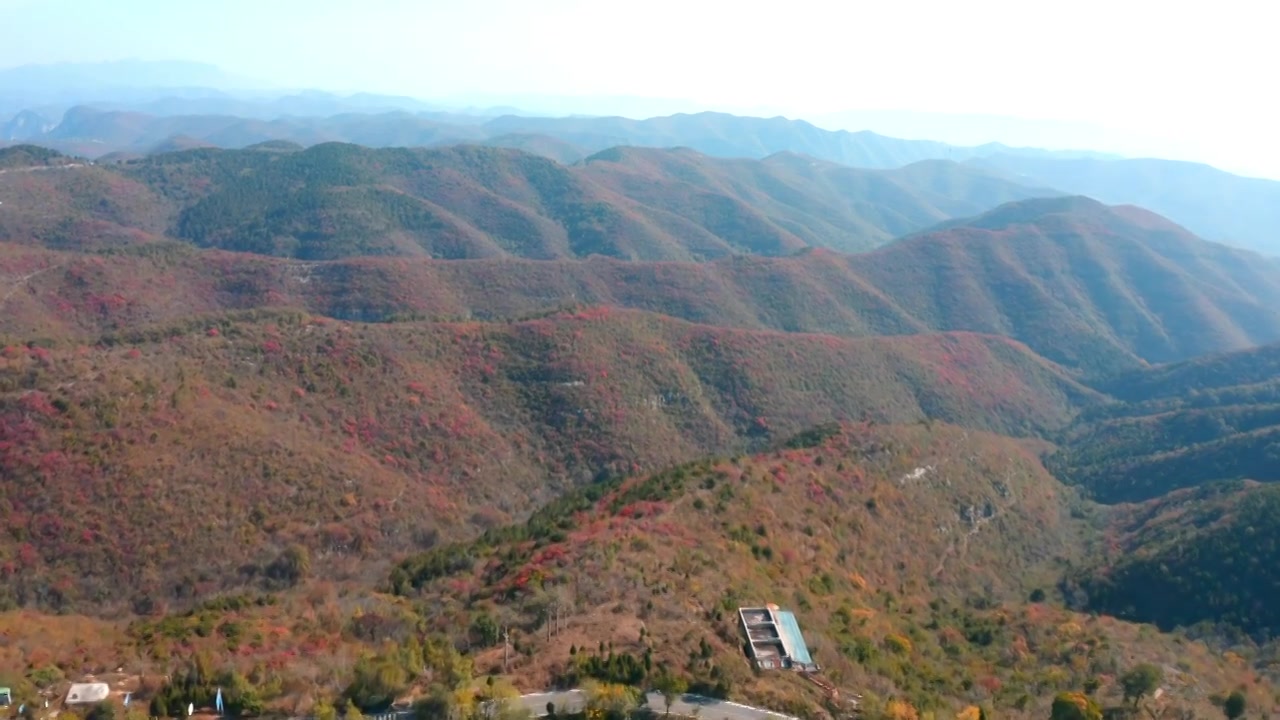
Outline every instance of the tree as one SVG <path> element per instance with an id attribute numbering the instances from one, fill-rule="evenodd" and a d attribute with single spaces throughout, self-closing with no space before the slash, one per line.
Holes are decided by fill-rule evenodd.
<path id="1" fill-rule="evenodd" d="M 333 704 L 325 700 L 320 700 L 315 706 L 313 712 L 314 720 L 337 720 L 337 711 Z"/>
<path id="2" fill-rule="evenodd" d="M 918 720 L 919 714 L 916 708 L 909 701 L 898 699 L 892 699 L 885 705 L 884 716 L 889 720 Z"/>
<path id="3" fill-rule="evenodd" d="M 1143 697 L 1154 692 L 1163 681 L 1163 672 L 1161 668 L 1149 663 L 1144 663 L 1133 668 L 1120 677 L 1120 681 L 1124 694 L 1124 699 L 1136 706 Z"/>
<path id="4" fill-rule="evenodd" d="M 473 619 L 470 630 L 473 635 L 477 638 L 480 645 L 486 647 L 496 645 L 501 636 L 501 629 L 493 617 L 486 613 L 480 613 Z"/>
<path id="5" fill-rule="evenodd" d="M 663 697 L 666 715 L 670 715 L 671 708 L 675 701 L 688 690 L 688 683 L 684 678 L 673 674 L 664 669 L 654 681 L 654 687 Z"/>
<path id="6" fill-rule="evenodd" d="M 1223 711 L 1228 720 L 1236 720 L 1245 714 L 1247 702 L 1245 695 L 1239 690 L 1234 690 L 1226 699 L 1223 705 Z"/>
<path id="7" fill-rule="evenodd" d="M 529 720 L 531 712 L 519 702 L 520 694 L 515 687 L 504 681 L 495 680 L 491 675 L 483 692 L 483 716 L 492 720 Z"/>
<path id="8" fill-rule="evenodd" d="M 390 658 L 380 657 L 364 657 L 357 662 L 354 671 L 354 677 L 344 693 L 352 705 L 364 711 L 375 712 L 382 712 L 389 708 L 398 694 L 402 692 L 408 684 L 408 675 L 402 665 Z"/>
<path id="9" fill-rule="evenodd" d="M 474 670 L 472 660 L 458 652 L 449 640 L 441 638 L 432 638 L 424 645 L 422 653 L 422 661 L 431 672 L 434 680 L 450 690 L 463 686 L 471 681 Z"/>
<path id="10" fill-rule="evenodd" d="M 114 705 L 108 702 L 96 703 L 86 714 L 86 720 L 115 720 L 116 714 Z"/>
<path id="11" fill-rule="evenodd" d="M 451 700 L 445 692 L 438 690 L 415 702 L 412 707 L 413 720 L 449 720 L 453 709 Z"/>
<path id="12" fill-rule="evenodd" d="M 309 552 L 303 545 L 293 544 L 284 550 L 266 569 L 266 573 L 269 578 L 287 586 L 293 586 L 297 584 L 307 576 L 311 568 L 311 560 Z"/>
<path id="13" fill-rule="evenodd" d="M 638 704 L 637 692 L 632 688 L 622 684 L 589 682 L 583 687 L 587 720 L 624 720 Z"/>
<path id="14" fill-rule="evenodd" d="M 1062 692 L 1055 696 L 1051 710 L 1051 720 L 1102 720 L 1102 712 L 1100 706 L 1093 699 L 1082 693 Z"/>

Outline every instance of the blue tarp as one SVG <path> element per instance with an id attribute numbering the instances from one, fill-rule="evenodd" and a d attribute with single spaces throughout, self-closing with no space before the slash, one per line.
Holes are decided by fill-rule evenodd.
<path id="1" fill-rule="evenodd" d="M 785 640 L 785 644 L 789 649 L 792 662 L 804 665 L 812 664 L 813 662 L 797 621 L 793 613 L 789 611 L 777 611 L 779 630 Z"/>

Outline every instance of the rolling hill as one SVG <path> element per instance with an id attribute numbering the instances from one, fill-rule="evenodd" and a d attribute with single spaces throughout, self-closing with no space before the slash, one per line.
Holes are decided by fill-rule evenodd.
<path id="1" fill-rule="evenodd" d="M 1209 646 L 1086 611 L 1168 626 L 1207 621 L 1262 632 L 1272 621 L 1241 622 L 1271 581 L 1266 570 L 1246 571 L 1249 533 L 1263 531 L 1270 495 L 1168 495 L 1141 507 L 1100 508 L 1051 476 L 1037 456 L 1059 440 L 1050 468 L 1103 501 L 1137 499 L 1273 465 L 1275 348 L 1148 367 L 1280 339 L 1280 271 L 1253 254 L 1206 242 L 1152 212 L 1075 197 L 1045 197 L 949 162 L 925 162 L 890 171 L 855 170 L 786 152 L 758 160 L 717 160 L 687 149 L 609 148 L 568 167 L 516 149 L 473 146 L 404 151 L 271 142 L 241 151 L 197 149 L 90 167 L 28 149 L 9 151 L 0 179 L 0 485 L 1 660 L 25 667 L 23 684 L 61 667 L 238 668 L 236 703 L 249 685 L 295 716 L 316 696 L 344 697 L 372 676 L 409 690 L 423 667 L 465 683 L 501 667 L 495 627 L 515 628 L 516 683 L 528 689 L 589 679 L 646 683 L 675 671 L 707 693 L 747 698 L 790 712 L 844 712 L 817 683 L 750 670 L 733 623 L 737 604 L 778 602 L 798 612 L 827 682 L 864 696 L 869 713 L 901 720 L 980 705 L 1011 717 L 1043 717 L 1055 693 L 1096 686 L 1099 701 L 1121 705 L 1120 673 L 1142 661 L 1165 666 L 1164 709 L 1207 713 L 1211 693 L 1243 686 L 1255 708 L 1273 702 L 1261 652 L 1224 658 L 1218 629 Z M 1175 592 L 1198 581 L 1197 606 L 1151 603 L 1144 586 Z M 822 248 L 853 238 L 881 247 L 855 256 Z M 570 609 L 567 629 L 548 633 L 550 604 Z M 62 621 L 34 611 L 94 616 Z"/>
<path id="2" fill-rule="evenodd" d="M 1085 197 L 1033 199 L 1007 204 L 978 217 L 951 222 L 851 260 L 872 285 L 892 293 L 897 307 L 931 326 L 1001 334 L 1022 339 L 1046 358 L 1096 374 L 1137 362 L 1167 362 L 1271 341 L 1280 327 L 1280 288 L 1274 268 L 1250 253 L 1203 241 L 1168 220 L 1134 207 L 1108 207 Z"/>
<path id="3" fill-rule="evenodd" d="M 1084 570 L 1069 574 L 1066 587 L 1082 607 L 1126 619 L 1158 625 L 1161 629 L 1188 628 L 1212 638 L 1246 633 L 1265 643 L 1280 631 L 1280 617 L 1272 600 L 1280 579 L 1277 574 L 1280 503 L 1280 486 L 1243 481 L 1229 481 L 1181 490 L 1143 504 L 1124 507 L 1113 523 L 1104 557 L 1092 558 Z"/>
<path id="4" fill-rule="evenodd" d="M 432 111 L 392 110 L 385 102 L 378 112 L 349 111 L 322 117 L 310 111 L 263 115 L 260 108 L 239 108 L 234 102 L 209 105 L 210 114 L 154 114 L 87 106 L 73 107 L 56 123 L 31 113 L 10 120 L 12 141 L 33 143 L 92 158 L 114 153 L 143 154 L 173 147 L 172 138 L 181 137 L 188 146 L 200 142 L 226 148 L 241 148 L 265 141 L 284 140 L 308 146 L 328 142 L 347 142 L 377 147 L 428 146 L 468 143 L 520 148 L 568 163 L 616 146 L 666 148 L 687 147 L 713 157 L 761 159 L 779 153 L 799 154 L 852 167 L 892 169 L 923 161 L 949 160 L 1003 175 L 1009 182 L 1093 197 L 1107 204 L 1135 204 L 1166 216 L 1206 238 L 1280 257 L 1276 238 L 1280 233 L 1280 182 L 1236 176 L 1205 165 L 1156 159 L 1112 159 L 1085 152 L 1053 152 L 1009 147 L 995 143 L 967 148 L 936 142 L 890 138 L 870 132 L 828 131 L 798 119 L 742 117 L 720 113 L 681 114 L 638 120 L 616 117 L 470 117 Z"/>
<path id="5" fill-rule="evenodd" d="M 376 562 L 381 593 L 329 581 L 339 546 L 311 558 L 294 547 L 270 564 L 268 589 L 239 594 L 201 595 L 202 601 L 171 611 L 161 599 L 124 625 L 67 614 L 56 618 L 25 612 L 0 613 L 0 632 L 15 642 L 0 645 L 0 658 L 30 670 L 14 687 L 30 695 L 33 680 L 61 677 L 49 659 L 93 669 L 122 667 L 140 676 L 135 702 L 165 697 L 206 703 L 219 682 L 231 701 L 295 714 L 319 709 L 316 702 L 355 699 L 373 712 L 392 698 L 420 692 L 449 706 L 511 683 L 524 691 L 601 681 L 650 686 L 668 674 L 685 678 L 691 690 L 807 717 L 840 717 L 851 709 L 843 700 L 857 693 L 864 716 L 919 716 L 985 712 L 1018 719 L 1043 717 L 1055 693 L 1086 688 L 1095 701 L 1120 714 L 1128 704 L 1120 675 L 1143 662 L 1163 668 L 1162 696 L 1142 703 L 1151 713 L 1208 714 L 1225 689 L 1243 689 L 1250 707 L 1270 708 L 1275 686 L 1234 652 L 1108 617 L 1076 613 L 1038 600 L 1063 567 L 1075 565 L 1101 518 L 1043 470 L 1033 444 L 950 425 L 852 423 L 774 438 L 772 450 L 752 456 L 704 458 L 655 473 L 609 477 L 563 495 L 520 525 L 494 525 L 476 540 L 437 545 L 391 566 Z M 821 672 L 811 684 L 802 674 L 752 670 L 737 623 L 737 608 L 770 602 L 793 610 Z M 271 514 L 250 513 L 245 523 L 276 530 Z M 173 677 L 194 676 L 194 682 L 166 686 L 162 674 L 176 667 Z M 500 629 L 508 628 L 514 646 L 504 662 Z M 350 542 L 331 522 L 329 542 Z M 365 515 L 349 506 L 343 517 Z"/>
<path id="6" fill-rule="evenodd" d="M 730 330 L 694 325 L 636 311 L 591 310 L 517 323 L 412 323 L 353 325 L 294 315 L 206 318 L 103 337 L 91 346 L 8 346 L 0 360 L 0 473 L 6 534 L 0 542 L 0 564 L 14 573 L 4 592 L 19 604 L 53 609 L 118 607 L 140 597 L 186 603 L 215 591 L 271 581 L 278 556 L 296 542 L 310 549 L 316 570 L 332 577 L 364 576 L 387 555 L 520 517 L 564 489 L 615 473 L 656 468 L 710 454 L 739 452 L 819 423 L 862 419 L 906 423 L 935 418 L 1013 434 L 1044 434 L 1097 397 L 1016 342 L 966 333 L 859 339 Z M 110 592 L 117 586 L 134 588 L 126 597 Z"/>
<path id="7" fill-rule="evenodd" d="M 464 145 L 435 150 L 375 149 L 327 143 L 299 152 L 281 153 L 268 144 L 241 151 L 197 150 L 160 155 L 115 166 L 77 167 L 75 173 L 0 175 L 0 193 L 12 198 L 0 214 L 0 237 L 61 245 L 67 227 L 108 214 L 111 230 L 130 221 L 122 194 L 145 198 L 147 214 L 137 211 L 136 227 L 154 233 L 154 215 L 167 216 L 169 234 L 201 245 L 313 260 L 363 255 L 420 255 L 449 259 L 508 256 L 542 259 L 600 254 L 628 259 L 692 261 L 740 253 L 784 255 L 812 246 L 860 251 L 947 219 L 1053 191 L 1025 188 L 945 162 L 893 171 L 859 171 L 791 156 L 759 161 L 718 160 L 693 152 L 617 148 L 568 167 L 519 150 Z M 87 227 L 70 234 L 88 249 L 100 240 Z M 25 149 L 11 148 L 0 157 L 24 157 Z M 964 188 L 952 196 L 946 188 Z"/>
<path id="8" fill-rule="evenodd" d="M 1097 700 L 1120 706 L 1119 674 L 1141 661 L 1166 666 L 1164 709 L 1210 709 L 1209 688 L 1229 687 L 1245 677 L 1209 648 L 1106 618 L 1066 612 L 1025 598 L 1078 552 L 1091 530 L 1071 495 L 1046 473 L 1030 450 L 1009 439 L 948 427 L 861 425 L 829 430 L 764 455 L 697 462 L 657 474 L 604 483 L 567 495 L 522 526 L 494 529 L 473 543 L 442 547 L 406 560 L 391 573 L 390 587 L 415 601 L 431 628 L 465 635 L 472 646 L 490 646 L 484 627 L 509 627 L 527 651 L 516 655 L 511 671 L 535 687 L 593 679 L 643 683 L 668 671 L 689 677 L 695 685 L 797 714 L 823 706 L 837 717 L 848 710 L 799 674 L 751 670 L 736 610 L 772 603 L 794 611 L 824 681 L 847 694 L 860 693 L 863 713 L 878 717 L 905 711 L 953 715 L 971 704 L 1011 717 L 1043 717 L 1054 693 L 1098 682 Z M 477 650 L 477 671 L 501 662 L 501 652 Z M 551 633 L 555 607 L 564 619 Z"/>
<path id="9" fill-rule="evenodd" d="M 1096 385 L 1119 400 L 1084 411 L 1060 439 L 1060 449 L 1050 465 L 1062 479 L 1086 487 L 1095 498 L 1104 502 L 1138 502 L 1155 498 L 1172 491 L 1222 480 L 1280 481 L 1280 346 L 1274 345 L 1127 373 Z"/>
<path id="10" fill-rule="evenodd" d="M 179 244 L 150 242 L 91 254 L 59 252 L 10 244 L 0 249 L 0 276 L 7 282 L 0 333 L 23 343 L 35 338 L 95 338 L 103 333 L 140 324 L 182 321 L 189 315 L 256 308 L 291 308 L 351 321 L 376 322 L 398 318 L 512 320 L 586 304 L 633 308 L 719 326 L 866 337 L 960 330 L 1014 338 L 1052 361 L 1094 379 L 1156 363 L 1280 340 L 1280 272 L 1249 253 L 1205 242 L 1155 216 L 1130 208 L 1112 208 L 1078 198 L 1016 202 L 979 217 L 900 240 L 869 253 L 852 256 L 817 250 L 783 258 L 736 256 L 705 263 L 639 262 L 597 257 L 581 260 L 529 261 L 501 257 L 461 262 L 410 258 L 362 258 L 333 262 L 300 262 L 233 253 L 198 251 Z M 124 202 L 147 188 L 135 181 L 108 186 L 122 193 L 107 208 L 131 207 Z M 696 180 L 710 188 L 722 178 L 710 174 Z"/>

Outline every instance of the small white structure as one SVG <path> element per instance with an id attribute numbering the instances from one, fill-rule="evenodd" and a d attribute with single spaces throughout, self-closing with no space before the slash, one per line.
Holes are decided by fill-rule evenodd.
<path id="1" fill-rule="evenodd" d="M 65 701 L 67 705 L 92 704 L 105 701 L 108 697 L 110 692 L 109 687 L 106 683 L 80 683 L 72 684 L 67 694 Z"/>

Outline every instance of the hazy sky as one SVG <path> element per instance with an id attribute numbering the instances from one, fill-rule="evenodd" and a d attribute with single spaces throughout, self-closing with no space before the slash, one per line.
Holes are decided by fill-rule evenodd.
<path id="1" fill-rule="evenodd" d="M 772 3 L 727 0 L 0 0 L 0 68 L 27 63 L 135 58 L 196 60 L 281 85 L 408 94 L 428 98 L 473 94 L 631 95 L 687 99 L 707 106 L 768 109 L 801 117 L 865 108 L 997 114 L 1088 123 L 1108 127 L 1135 151 L 1201 159 L 1238 172 L 1280 177 L 1280 144 L 1272 139 L 1280 117 L 1272 88 L 1280 54 L 1268 3 L 1251 0 L 1218 0 L 1202 3 L 1143 0 L 963 0 L 787 0 Z"/>

